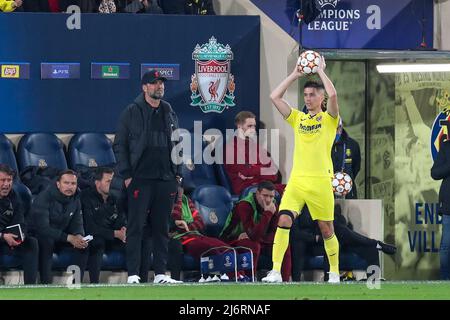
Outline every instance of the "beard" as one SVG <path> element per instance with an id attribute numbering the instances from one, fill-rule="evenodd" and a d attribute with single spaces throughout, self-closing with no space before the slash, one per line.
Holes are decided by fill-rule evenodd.
<path id="1" fill-rule="evenodd" d="M 157 100 L 163 98 L 164 94 L 164 91 L 155 91 L 154 93 L 150 94 L 149 93 L 149 97 L 151 97 L 153 99 Z"/>

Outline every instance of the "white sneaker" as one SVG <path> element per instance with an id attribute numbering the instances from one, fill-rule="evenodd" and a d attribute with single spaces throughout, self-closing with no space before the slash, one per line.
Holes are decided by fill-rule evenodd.
<path id="1" fill-rule="evenodd" d="M 140 282 L 140 277 L 136 275 L 131 275 L 133 276 L 128 276 L 128 278 L 127 283 L 130 284 L 139 284 Z"/>
<path id="2" fill-rule="evenodd" d="M 154 283 L 161 284 L 177 284 L 182 283 L 184 282 L 173 279 L 169 276 L 164 274 L 157 274 L 154 279 Z"/>
<path id="3" fill-rule="evenodd" d="M 277 271 L 273 270 L 271 270 L 267 275 L 266 277 L 262 278 L 262 282 L 273 283 L 281 283 L 282 281 L 281 273 Z"/>
<path id="4" fill-rule="evenodd" d="M 203 283 L 207 280 L 202 276 L 198 282 L 201 283 Z"/>
<path id="5" fill-rule="evenodd" d="M 332 272 L 328 272 L 329 277 L 328 282 L 329 283 L 335 284 L 340 283 L 340 275 L 337 273 Z"/>

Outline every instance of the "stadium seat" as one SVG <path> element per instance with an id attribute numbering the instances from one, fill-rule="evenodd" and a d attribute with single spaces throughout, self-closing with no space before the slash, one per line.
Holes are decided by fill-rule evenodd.
<path id="1" fill-rule="evenodd" d="M 14 145 L 4 134 L 0 134 L 0 163 L 9 165 L 13 170 L 18 171 L 17 163 L 14 151 Z"/>
<path id="2" fill-rule="evenodd" d="M 21 269 L 21 262 L 20 258 L 16 255 L 12 254 L 3 254 L 5 255 L 0 255 L 0 270 L 6 270 L 17 269 Z"/>
<path id="3" fill-rule="evenodd" d="M 234 195 L 232 190 L 231 183 L 229 179 L 228 175 L 226 172 L 223 164 L 214 164 L 216 175 L 218 179 L 219 184 L 226 188 L 230 193 L 232 197 L 234 203 L 238 201 L 239 199 L 239 195 Z"/>
<path id="4" fill-rule="evenodd" d="M 17 151 L 17 158 L 20 171 L 24 170 L 26 167 L 30 166 L 51 167 L 63 170 L 67 169 L 67 163 L 64 152 L 64 145 L 62 141 L 53 134 L 49 133 L 30 133 L 32 134 L 27 134 L 22 137 L 19 143 Z"/>
<path id="5" fill-rule="evenodd" d="M 233 205 L 232 199 L 230 193 L 224 187 L 216 185 L 202 185 L 197 187 L 192 194 L 192 199 L 194 202 L 202 217 L 205 224 L 205 235 L 213 237 L 218 237 L 220 234 L 224 226 L 229 213 L 231 212 Z"/>
<path id="6" fill-rule="evenodd" d="M 230 193 L 232 193 L 232 189 L 230 180 L 229 179 L 228 175 L 226 172 L 223 164 L 215 164 L 215 168 L 218 179 L 221 185 L 227 189 Z"/>
<path id="7" fill-rule="evenodd" d="M 219 185 L 219 182 L 216 176 L 214 166 L 211 164 L 206 164 L 203 158 L 203 151 L 207 144 L 202 140 L 202 145 L 201 150 L 194 150 L 195 145 L 194 142 L 194 134 L 189 133 L 191 141 L 191 150 L 184 150 L 183 157 L 184 159 L 182 167 L 183 185 L 184 189 L 186 193 L 190 194 L 193 190 L 202 185 Z M 188 133 L 186 132 L 180 135 L 182 140 L 188 138 Z M 197 164 L 193 162 L 195 162 L 196 157 L 200 157 L 198 158 L 201 159 L 201 163 Z M 202 139 L 199 135 L 198 139 Z"/>
<path id="8" fill-rule="evenodd" d="M 112 147 L 112 143 L 104 134 L 98 133 L 81 133 L 73 136 L 70 141 L 68 148 L 68 160 L 70 168 L 76 169 L 76 165 L 83 165 L 89 167 L 94 167 L 114 164 L 116 161 Z"/>
<path id="9" fill-rule="evenodd" d="M 340 270 L 352 271 L 355 270 L 367 270 L 368 265 L 366 261 L 362 258 L 354 253 L 344 252 L 340 253 L 339 262 L 339 266 Z M 323 270 L 324 265 L 325 261 L 324 256 L 310 256 L 306 259 L 305 266 L 305 270 Z"/>

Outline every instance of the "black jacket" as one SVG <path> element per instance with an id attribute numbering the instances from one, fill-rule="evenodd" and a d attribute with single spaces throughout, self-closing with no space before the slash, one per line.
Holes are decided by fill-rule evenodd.
<path id="1" fill-rule="evenodd" d="M 307 206 L 304 206 L 301 213 L 295 221 L 291 229 L 291 239 L 294 241 L 302 241 L 311 244 L 316 244 L 316 236 L 320 236 L 319 241 L 321 241 L 321 233 L 317 223 L 313 221 Z"/>
<path id="2" fill-rule="evenodd" d="M 353 181 L 353 186 L 351 192 L 347 194 L 346 199 L 357 199 L 357 192 L 355 180 L 360 170 L 361 166 L 361 156 L 359 144 L 353 139 L 349 137 L 347 133 L 344 129 L 340 138 L 337 142 L 335 142 L 332 148 L 332 157 L 334 172 L 342 171 L 342 166 L 344 161 L 344 172 L 349 174 Z M 345 162 L 344 159 L 344 143 L 345 145 Z"/>
<path id="3" fill-rule="evenodd" d="M 23 205 L 16 193 L 12 189 L 7 197 L 0 198 L 0 233 L 5 233 L 5 228 L 12 225 L 20 224 L 23 233 L 26 234 L 25 214 L 25 210 Z M 0 241 L 5 241 L 1 237 Z"/>
<path id="4" fill-rule="evenodd" d="M 115 137 L 113 148 L 118 162 L 117 169 L 121 177 L 125 179 L 133 177 L 139 161 L 144 151 L 148 144 L 147 141 L 148 123 L 145 119 L 145 108 L 150 108 L 145 100 L 143 92 L 135 99 L 134 103 L 130 104 L 121 114 L 117 131 Z M 164 116 L 166 128 L 166 133 L 172 149 L 177 142 L 171 141 L 172 134 L 174 130 L 178 129 L 178 119 L 170 104 L 162 99 L 160 106 L 164 112 Z M 181 165 L 176 165 L 172 162 L 172 170 L 175 175 L 181 176 Z"/>
<path id="5" fill-rule="evenodd" d="M 97 191 L 94 186 L 81 192 L 81 201 L 83 213 L 84 224 L 86 233 L 94 236 L 94 240 L 97 237 L 102 237 L 108 240 L 114 240 L 114 230 L 118 230 L 125 226 L 125 216 L 123 211 L 118 204 L 118 202 L 114 196 L 109 195 L 106 202 L 104 202 L 103 198 Z"/>
<path id="6" fill-rule="evenodd" d="M 60 192 L 55 183 L 51 185 L 36 197 L 33 203 L 30 214 L 30 227 L 37 236 L 50 238 L 56 241 L 67 241 L 68 234 L 77 234 L 84 235 L 83 221 L 78 191 L 74 196 L 68 197 Z"/>
<path id="7" fill-rule="evenodd" d="M 439 205 L 438 212 L 441 214 L 445 214 L 450 215 L 450 140 L 446 140 L 448 141 L 442 143 L 440 150 L 434 163 L 431 169 L 431 175 L 433 179 L 438 180 L 443 180 L 440 188 L 439 195 Z"/>

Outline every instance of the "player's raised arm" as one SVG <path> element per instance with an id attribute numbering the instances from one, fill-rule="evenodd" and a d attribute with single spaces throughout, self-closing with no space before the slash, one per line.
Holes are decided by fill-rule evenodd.
<path id="1" fill-rule="evenodd" d="M 339 112 L 338 102 L 337 97 L 337 93 L 335 88 L 333 84 L 324 71 L 326 67 L 326 65 L 324 57 L 322 56 L 318 71 L 317 72 L 323 84 L 324 84 L 325 90 L 328 96 L 327 111 L 329 114 L 335 118 L 338 116 Z"/>
<path id="2" fill-rule="evenodd" d="M 272 102 L 285 119 L 288 117 L 291 111 L 291 107 L 288 103 L 283 97 L 288 87 L 294 82 L 303 74 L 298 70 L 298 66 L 296 64 L 295 68 L 291 74 L 279 84 L 275 90 L 271 93 L 270 98 Z"/>

